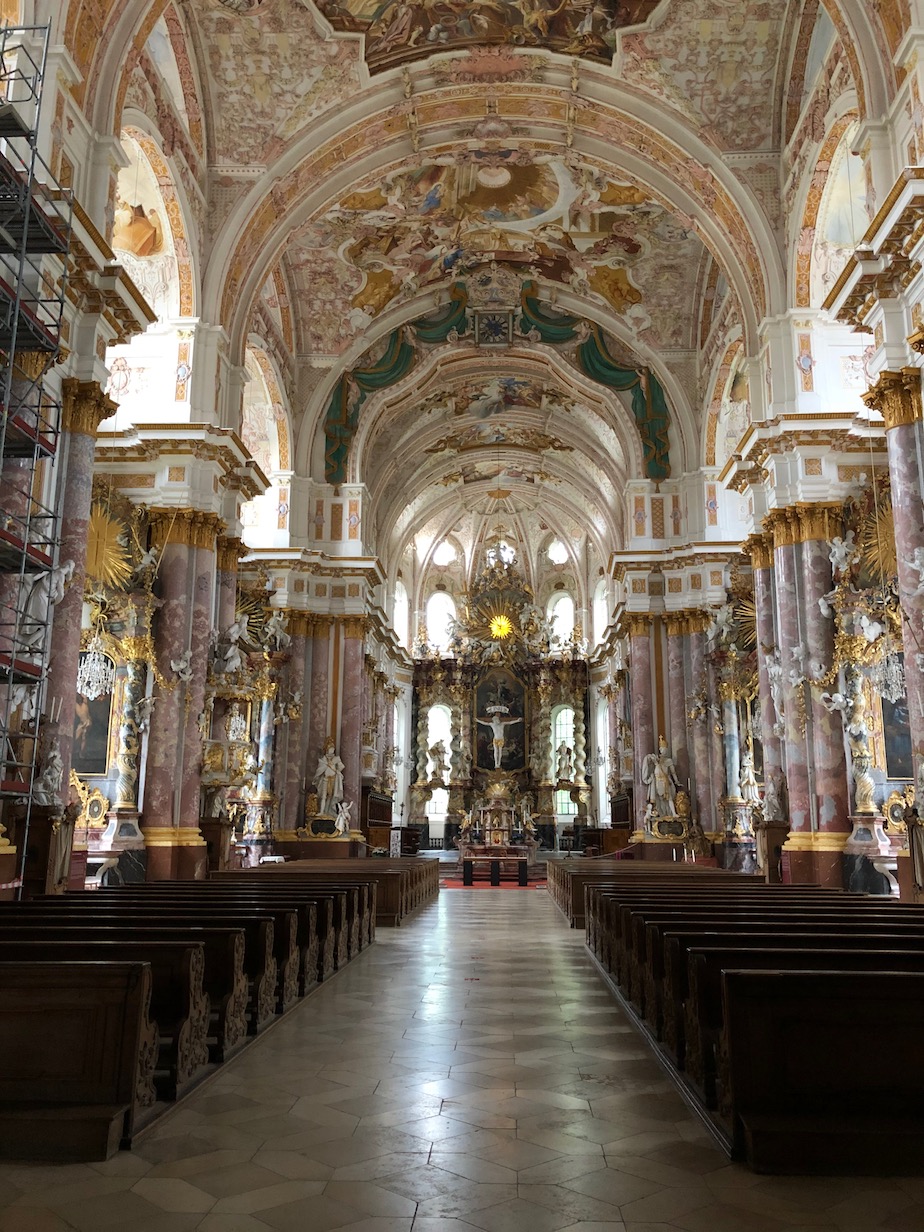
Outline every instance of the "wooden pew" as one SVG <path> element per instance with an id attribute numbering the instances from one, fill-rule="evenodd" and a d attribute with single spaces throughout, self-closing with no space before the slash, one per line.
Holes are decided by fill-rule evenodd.
<path id="1" fill-rule="evenodd" d="M 21 963 L 74 962 L 146 962 L 150 965 L 152 988 L 149 1015 L 156 1025 L 157 1041 L 154 1081 L 158 1099 L 173 1101 L 205 1074 L 209 1059 L 207 1040 L 210 1012 L 209 999 L 203 988 L 205 963 L 204 946 L 199 942 L 148 940 L 107 941 L 9 940 L 0 932 L 0 961 Z"/>
<path id="2" fill-rule="evenodd" d="M 753 944 L 746 945 L 726 943 L 691 947 L 688 952 L 688 979 L 690 991 L 685 1007 L 686 1070 L 690 1078 L 698 1087 L 707 1108 L 717 1107 L 716 1079 L 718 1046 L 723 1026 L 722 975 L 725 970 L 745 968 L 750 971 L 783 970 L 794 966 L 801 970 L 824 971 L 907 971 L 924 973 L 924 947 L 915 950 L 899 949 L 902 939 L 893 935 L 863 937 L 863 949 L 856 949 L 856 936 L 840 936 L 822 933 L 790 938 L 772 938 L 773 948 L 755 948 Z"/>
<path id="3" fill-rule="evenodd" d="M 0 912 L 0 941 L 96 942 L 123 941 L 129 936 L 140 944 L 146 941 L 200 942 L 203 946 L 205 961 L 203 987 L 211 1006 L 209 1034 L 210 1060 L 223 1062 L 240 1047 L 247 1035 L 249 987 L 244 965 L 245 937 L 241 928 L 210 926 L 206 928 L 190 924 L 178 928 L 132 924 L 130 934 L 124 922 L 102 923 L 62 916 L 26 918 L 24 914 L 15 918 Z"/>
<path id="4" fill-rule="evenodd" d="M 106 1160 L 121 1146 L 130 1147 L 137 1113 L 154 1105 L 153 1077 L 157 1030 L 148 1015 L 152 984 L 150 966 L 143 963 L 80 962 L 26 963 L 0 961 L 0 1050 L 7 1061 L 0 1076 L 0 1156 L 6 1159 L 48 1160 L 56 1163 Z"/>
<path id="5" fill-rule="evenodd" d="M 93 897 L 89 895 L 76 906 L 70 896 L 59 896 L 53 903 L 47 899 L 15 904 L 0 904 L 0 928 L 6 927 L 5 920 L 15 917 L 81 925 L 85 921 L 94 925 L 121 929 L 123 936 L 137 928 L 170 928 L 174 929 L 222 927 L 240 929 L 244 934 L 244 970 L 248 981 L 247 1028 L 249 1034 L 257 1034 L 274 1020 L 276 1008 L 277 964 L 274 952 L 274 922 L 271 915 L 253 913 L 236 908 L 232 910 L 186 908 L 167 903 L 160 911 L 153 903 L 142 911 L 128 903 L 123 908 L 108 904 L 104 907 L 94 906 Z"/>
<path id="6" fill-rule="evenodd" d="M 723 1035 L 721 1073 L 721 1114 L 736 1152 L 756 1171 L 769 1173 L 921 1175 L 924 1170 L 924 1050 L 921 1043 L 924 1020 L 924 975 L 904 972 L 825 972 L 797 970 L 777 971 L 726 970 L 723 976 Z M 874 1056 L 877 1043 L 882 1051 L 878 1064 Z"/>

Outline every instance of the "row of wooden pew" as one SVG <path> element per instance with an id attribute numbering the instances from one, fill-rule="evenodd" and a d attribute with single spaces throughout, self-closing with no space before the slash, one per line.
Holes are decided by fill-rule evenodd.
<path id="1" fill-rule="evenodd" d="M 404 920 L 436 897 L 439 892 L 439 862 L 431 859 L 395 859 L 369 858 L 362 861 L 361 876 L 363 880 L 374 880 L 377 887 L 377 923 L 383 927 L 400 926 Z M 213 873 L 212 878 L 237 883 L 243 878 L 279 881 L 309 878 L 316 882 L 332 876 L 351 878 L 357 874 L 357 860 L 325 860 L 288 861 L 280 864 L 266 864 L 257 869 Z"/>
<path id="2" fill-rule="evenodd" d="M 751 878 L 694 866 L 634 865 L 580 872 L 588 945 L 677 1077 L 734 1156 L 762 1173 L 921 1175 L 924 1170 L 924 919 L 922 908 L 815 886 L 768 886 Z M 568 901 L 577 889 L 565 885 L 568 873 L 560 881 L 559 900 Z"/>
<path id="3" fill-rule="evenodd" d="M 296 878 L 270 878 L 256 874 L 202 882 L 158 882 L 0 904 L 0 1050 L 9 1061 L 0 1077 L 0 1159 L 101 1160 L 130 1145 L 135 1132 L 351 959 L 375 938 L 378 879 L 357 873 L 354 862 L 347 877 L 335 869 Z"/>

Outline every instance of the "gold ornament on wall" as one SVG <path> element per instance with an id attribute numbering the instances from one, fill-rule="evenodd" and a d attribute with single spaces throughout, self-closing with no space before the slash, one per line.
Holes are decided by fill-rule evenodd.
<path id="1" fill-rule="evenodd" d="M 875 581 L 883 585 L 897 576 L 897 558 L 892 504 L 886 492 L 880 492 L 876 502 L 863 518 L 860 528 L 859 541 L 863 564 Z"/>
<path id="2" fill-rule="evenodd" d="M 86 575 L 89 580 L 116 589 L 122 589 L 131 579 L 133 568 L 130 553 L 124 543 L 125 526 L 109 516 L 101 506 L 93 505 L 91 512 L 88 530 Z"/>

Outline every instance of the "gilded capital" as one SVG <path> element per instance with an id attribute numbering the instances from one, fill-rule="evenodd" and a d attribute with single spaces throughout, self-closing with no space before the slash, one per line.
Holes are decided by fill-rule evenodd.
<path id="1" fill-rule="evenodd" d="M 772 536 L 768 533 L 751 535 L 743 546 L 743 551 L 751 555 L 752 569 L 756 571 L 773 567 L 773 545 Z"/>
<path id="2" fill-rule="evenodd" d="M 765 518 L 763 523 L 765 532 L 771 537 L 774 550 L 787 546 L 791 546 L 797 541 L 798 533 L 798 519 L 793 510 L 787 509 L 777 509 L 771 511 Z"/>
<path id="3" fill-rule="evenodd" d="M 62 409 L 61 426 L 64 431 L 95 437 L 101 422 L 115 414 L 118 405 L 107 396 L 97 382 L 80 380 L 76 378 L 65 378 L 62 382 Z"/>
<path id="4" fill-rule="evenodd" d="M 665 619 L 667 636 L 681 636 L 685 634 L 689 631 L 689 624 L 686 612 L 668 614 Z"/>
<path id="5" fill-rule="evenodd" d="M 288 632 L 294 637 L 306 637 L 311 634 L 314 621 L 312 614 L 300 609 L 289 608 L 284 611 L 287 621 Z"/>
<path id="6" fill-rule="evenodd" d="M 162 547 L 168 544 L 181 544 L 187 546 L 214 550 L 217 537 L 224 531 L 226 524 L 215 513 L 185 508 L 157 508 L 149 510 L 152 546 Z"/>
<path id="7" fill-rule="evenodd" d="M 247 550 L 242 541 L 238 538 L 230 536 L 219 535 L 216 542 L 217 560 L 217 569 L 222 572 L 237 572 L 239 559 Z"/>
<path id="8" fill-rule="evenodd" d="M 907 367 L 898 372 L 890 371 L 882 372 L 876 382 L 863 396 L 864 404 L 882 414 L 887 432 L 894 428 L 914 423 L 924 418 L 924 403 L 922 403 L 921 370 L 915 367 Z"/>
<path id="9" fill-rule="evenodd" d="M 632 613 L 625 616 L 625 626 L 629 637 L 648 637 L 651 633 L 651 617 L 646 613 Z"/>
<path id="10" fill-rule="evenodd" d="M 344 636 L 349 639 L 360 639 L 364 637 L 367 626 L 367 619 L 363 616 L 346 616 L 343 621 L 344 629 Z"/>
<path id="11" fill-rule="evenodd" d="M 797 537 L 799 542 L 829 541 L 842 532 L 843 508 L 842 504 L 826 503 L 800 503 L 795 506 L 795 513 L 798 519 Z"/>
<path id="12" fill-rule="evenodd" d="M 692 634 L 702 634 L 706 632 L 713 622 L 714 614 L 699 610 L 688 613 L 687 618 L 688 631 Z"/>

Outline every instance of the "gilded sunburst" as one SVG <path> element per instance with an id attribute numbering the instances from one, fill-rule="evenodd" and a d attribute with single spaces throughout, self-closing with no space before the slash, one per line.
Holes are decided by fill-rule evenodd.
<path id="1" fill-rule="evenodd" d="M 116 589 L 122 589 L 132 576 L 132 564 L 130 552 L 124 543 L 125 527 L 122 523 L 112 518 L 98 505 L 94 505 L 91 511 L 88 532 L 86 570 L 87 577 L 91 580 Z"/>
<path id="2" fill-rule="evenodd" d="M 513 630 L 512 622 L 506 614 L 498 614 L 491 619 L 490 626 L 491 637 L 497 640 L 505 640 L 512 634 Z"/>

